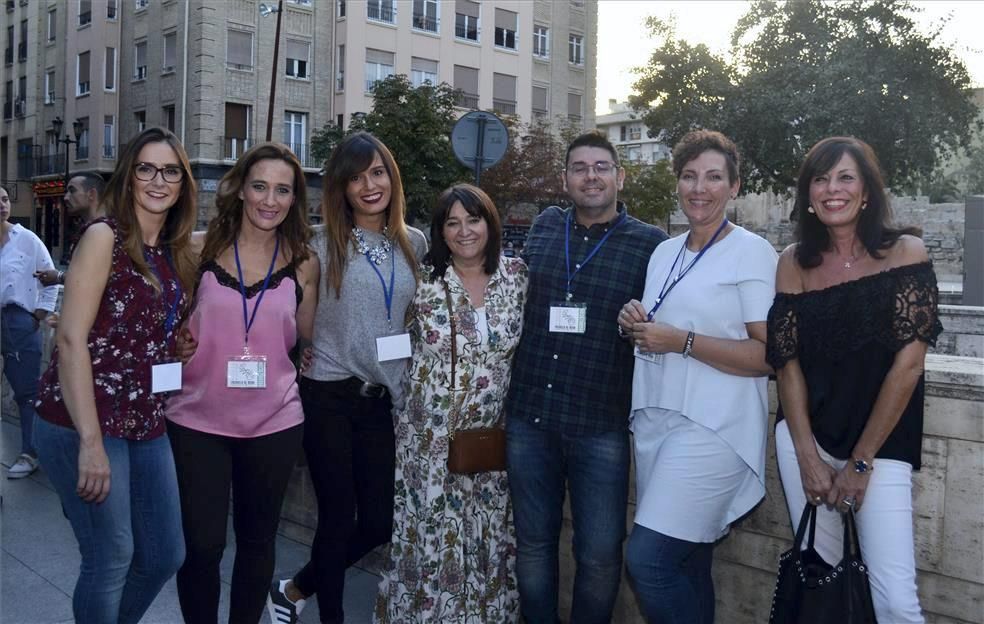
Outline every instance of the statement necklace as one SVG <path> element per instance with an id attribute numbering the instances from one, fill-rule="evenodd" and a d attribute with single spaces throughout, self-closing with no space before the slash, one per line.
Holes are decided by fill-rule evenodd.
<path id="1" fill-rule="evenodd" d="M 357 250 L 361 254 L 367 255 L 370 261 L 377 265 L 379 265 L 388 258 L 392 248 L 392 244 L 388 237 L 388 226 L 384 226 L 382 234 L 383 238 L 382 242 L 371 247 L 366 243 L 363 230 L 358 227 L 353 227 L 352 232 L 355 238 Z"/>

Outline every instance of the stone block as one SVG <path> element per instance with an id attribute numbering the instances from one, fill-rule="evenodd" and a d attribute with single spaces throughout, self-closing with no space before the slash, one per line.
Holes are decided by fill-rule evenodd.
<path id="1" fill-rule="evenodd" d="M 731 624 L 760 624 L 768 621 L 776 578 L 776 568 L 769 571 L 749 567 L 733 562 L 716 559 L 712 571 L 715 584 L 716 603 L 715 622 Z"/>
<path id="2" fill-rule="evenodd" d="M 944 550 L 944 511 L 946 490 L 947 440 L 940 438 L 928 436 L 923 438 L 922 453 L 922 470 L 913 473 L 913 518 L 916 564 L 918 569 L 940 571 Z"/>
<path id="3" fill-rule="evenodd" d="M 951 618 L 938 621 L 951 621 L 980 624 L 984 619 L 984 585 L 962 580 L 936 573 L 920 571 L 917 576 L 918 592 L 922 608 L 928 617 L 931 613 L 934 617 Z"/>
<path id="4" fill-rule="evenodd" d="M 924 420 L 924 434 L 984 443 L 984 416 L 982 406 L 978 401 L 961 398 L 954 398 L 938 396 L 927 396 L 925 401 Z"/>
<path id="5" fill-rule="evenodd" d="M 946 501 L 944 515 L 943 553 L 941 571 L 947 575 L 984 585 L 984 488 L 984 444 L 950 439 L 948 446 L 946 477 Z"/>

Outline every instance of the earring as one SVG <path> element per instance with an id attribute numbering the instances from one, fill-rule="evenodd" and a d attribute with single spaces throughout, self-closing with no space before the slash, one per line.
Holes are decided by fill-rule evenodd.
<path id="1" fill-rule="evenodd" d="M 815 214 L 815 211 L 812 205 L 809 205 L 807 209 L 807 212 L 811 214 Z"/>
<path id="2" fill-rule="evenodd" d="M 867 202 L 865 201 L 866 202 L 862 202 L 861 208 L 862 212 L 867 206 Z"/>

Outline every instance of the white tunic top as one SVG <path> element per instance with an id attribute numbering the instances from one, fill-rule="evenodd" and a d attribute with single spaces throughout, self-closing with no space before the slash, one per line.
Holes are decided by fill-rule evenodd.
<path id="1" fill-rule="evenodd" d="M 654 407 L 675 411 L 713 431 L 731 447 L 754 472 L 764 487 L 764 476 L 768 412 L 767 377 L 740 377 L 722 372 L 691 357 L 687 359 L 676 353 L 666 353 L 658 364 L 637 357 L 634 366 L 632 410 Z M 702 335 L 739 340 L 748 338 L 745 323 L 766 320 L 775 292 L 776 252 L 766 240 L 736 226 L 727 236 L 714 244 L 665 298 L 653 319 Z M 642 303 L 650 311 L 688 235 L 683 234 L 659 245 L 651 255 Z M 693 251 L 686 254 L 693 259 Z"/>

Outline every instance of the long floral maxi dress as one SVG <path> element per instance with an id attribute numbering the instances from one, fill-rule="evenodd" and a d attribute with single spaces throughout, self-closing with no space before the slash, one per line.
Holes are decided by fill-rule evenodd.
<path id="1" fill-rule="evenodd" d="M 438 623 L 509 623 L 518 621 L 519 601 L 515 575 L 516 543 L 506 471 L 461 475 L 447 471 L 448 429 L 452 390 L 450 349 L 452 341 L 444 284 L 449 287 L 457 326 L 456 403 L 461 405 L 456 430 L 492 426 L 499 423 L 509 383 L 511 361 L 520 337 L 529 274 L 523 261 L 515 258 L 502 258 L 485 291 L 486 327 L 475 327 L 476 314 L 467 292 L 451 266 L 443 278 L 432 279 L 430 266 L 421 266 L 420 282 L 413 304 L 411 325 L 413 356 L 404 379 L 407 402 L 395 415 L 396 451 L 394 527 L 388 563 L 382 575 L 374 619 L 381 624 Z"/>

